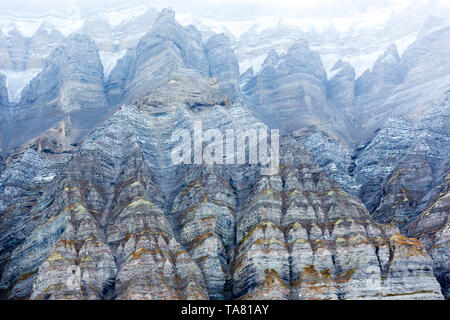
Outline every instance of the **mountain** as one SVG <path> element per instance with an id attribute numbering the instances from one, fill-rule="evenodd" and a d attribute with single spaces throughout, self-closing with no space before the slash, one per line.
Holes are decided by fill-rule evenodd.
<path id="1" fill-rule="evenodd" d="M 288 134 L 301 128 L 310 126 L 329 133 L 333 138 L 350 140 L 351 134 L 347 127 L 345 116 L 328 103 L 327 96 L 327 76 L 318 53 L 309 49 L 307 41 L 299 41 L 291 46 L 285 55 L 280 56 L 274 51 L 270 51 L 259 73 L 247 82 L 243 89 L 248 102 L 262 119 L 272 127 L 280 129 L 283 134 Z"/>
<path id="2" fill-rule="evenodd" d="M 405 16 L 417 15 L 420 5 L 389 13 L 381 29 L 371 27 L 363 32 L 362 23 L 354 16 L 352 29 L 338 27 L 298 31 L 304 21 L 276 22 L 274 27 L 239 21 L 221 27 L 203 17 L 192 18 L 192 26 L 179 22 L 173 9 L 131 8 L 99 13 L 73 23 L 75 30 L 57 32 L 63 18 L 54 26 L 35 20 L 38 31 L 25 35 L 12 28 L 4 38 L 0 33 L 0 60 L 7 76 L 0 73 L 0 299 L 441 299 L 449 297 L 448 179 L 449 175 L 450 127 L 449 26 L 443 18 L 417 19 L 421 26 L 403 24 Z M 378 53 L 364 73 L 355 62 L 354 48 Z M 25 85 L 15 101 L 10 99 L 12 73 L 18 73 Z M 399 49 L 398 39 L 415 35 L 408 48 Z M 391 39 L 389 46 L 379 46 L 385 39 Z M 48 41 L 48 56 L 42 50 Z M 284 50 L 274 50 L 282 42 Z M 330 66 L 330 55 L 337 58 Z M 38 72 L 29 79 L 24 75 Z"/>
<path id="3" fill-rule="evenodd" d="M 90 130 L 105 113 L 109 107 L 104 91 L 104 85 L 103 70 L 96 45 L 88 36 L 75 35 L 68 38 L 64 45 L 59 47 L 52 52 L 46 61 L 45 67 L 30 83 L 23 91 L 22 97 L 18 104 L 12 107 L 12 116 L 8 124 L 8 130 L 6 134 L 8 141 L 3 147 L 4 153 L 26 142 L 63 122 L 66 131 L 64 135 L 68 144 L 76 143 L 87 134 L 86 130 Z M 44 151 L 52 152 L 51 148 Z"/>

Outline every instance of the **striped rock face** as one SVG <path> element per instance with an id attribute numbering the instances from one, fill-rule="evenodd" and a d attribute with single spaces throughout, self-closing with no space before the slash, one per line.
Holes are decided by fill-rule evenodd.
<path id="1" fill-rule="evenodd" d="M 8 207 L 0 222 L 14 226 L 2 237 L 2 295 L 7 298 L 58 299 L 212 299 L 230 298 L 253 299 L 366 299 L 399 298 L 436 299 L 442 298 L 439 285 L 434 276 L 432 262 L 418 241 L 406 238 L 394 227 L 375 223 L 359 200 L 344 191 L 319 168 L 299 138 L 287 137 L 281 140 L 281 159 L 279 171 L 271 176 L 262 176 L 259 165 L 173 165 L 170 158 L 171 144 L 160 144 L 168 139 L 174 130 L 173 123 L 189 129 L 194 119 L 203 119 L 205 128 L 215 126 L 221 129 L 265 126 L 253 118 L 242 116 L 245 111 L 238 103 L 231 106 L 211 105 L 195 110 L 185 105 L 156 107 L 143 102 L 132 106 L 124 106 L 84 141 L 78 150 L 57 164 L 44 159 L 35 151 L 29 150 L 18 157 L 16 166 L 27 161 L 25 176 L 40 168 L 56 176 L 50 180 L 42 179 L 22 190 L 16 190 L 15 200 L 4 205 Z"/>
<path id="2" fill-rule="evenodd" d="M 0 299 L 441 299 L 448 297 L 449 269 L 448 217 L 449 139 L 448 43 L 449 28 L 425 31 L 401 58 L 395 47 L 390 47 L 378 60 L 372 71 L 356 79 L 352 65 L 341 61 L 335 65 L 333 77 L 328 77 L 318 53 L 310 49 L 305 40 L 296 41 L 284 55 L 269 51 L 261 70 L 240 76 L 232 41 L 224 35 L 213 35 L 206 41 L 194 27 L 177 24 L 172 10 L 163 10 L 154 20 L 153 26 L 118 62 L 106 79 L 97 44 L 86 35 L 70 35 L 61 47 L 52 52 L 41 73 L 25 88 L 21 101 L 13 106 L 8 102 L 4 78 L 0 75 L 0 192 Z M 429 74 L 436 64 L 444 65 L 437 75 L 443 83 L 433 92 L 436 80 Z M 261 159 L 261 151 L 270 147 L 271 171 Z M 193 161 L 177 162 L 181 137 L 186 158 Z M 436 60 L 423 52 L 428 45 L 436 50 Z M 417 100 L 411 93 L 420 92 L 427 96 Z M 262 131 L 268 133 L 268 139 L 260 139 Z M 280 129 L 281 137 L 275 134 L 272 129 Z"/>

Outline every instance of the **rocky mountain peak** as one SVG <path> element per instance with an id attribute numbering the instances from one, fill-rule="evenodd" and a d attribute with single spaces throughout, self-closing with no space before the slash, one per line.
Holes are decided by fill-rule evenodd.
<path id="1" fill-rule="evenodd" d="M 27 95 L 31 95 L 34 92 L 35 86 L 39 84 L 39 79 L 48 75 L 48 74 L 57 70 L 66 81 L 70 79 L 79 78 L 82 74 L 91 75 L 95 77 L 102 77 L 103 75 L 101 62 L 98 53 L 98 49 L 94 41 L 88 35 L 74 34 L 68 37 L 63 45 L 58 47 L 49 54 L 44 70 L 39 74 L 37 78 L 32 81 L 28 87 L 24 89 L 22 100 L 22 103 L 26 103 L 27 99 Z M 60 81 L 57 85 L 61 85 Z"/>
<path id="2" fill-rule="evenodd" d="M 171 23 L 177 23 L 175 19 L 175 11 L 170 8 L 165 8 L 161 10 L 155 22 L 155 24 L 166 22 Z"/>
<path id="3" fill-rule="evenodd" d="M 305 53 L 310 53 L 311 51 L 308 40 L 303 39 L 298 39 L 290 46 L 288 50 L 288 54 L 293 54 L 294 52 Z"/>
<path id="4" fill-rule="evenodd" d="M 183 27 L 175 20 L 175 14 L 173 10 L 169 9 L 163 9 L 151 29 L 141 40 L 137 48 L 138 55 L 159 45 L 167 41 L 172 42 L 181 52 L 178 53 L 187 67 L 192 68 L 197 70 L 205 76 L 208 76 L 209 72 L 208 63 L 204 51 L 201 35 L 193 26 Z"/>
<path id="5" fill-rule="evenodd" d="M 327 77 L 319 54 L 311 50 L 307 42 L 303 40 L 299 40 L 292 45 L 285 54 L 281 56 L 275 66 L 267 65 L 246 84 L 242 89 L 257 114 L 272 127 L 279 129 L 284 135 L 304 127 L 319 127 L 333 137 L 339 139 L 340 135 L 348 136 L 347 128 L 336 129 L 331 119 L 343 117 L 343 113 L 337 113 L 327 102 Z M 268 55 L 276 59 L 276 52 Z"/>
<path id="6" fill-rule="evenodd" d="M 42 22 L 38 29 L 36 31 L 33 35 L 33 36 L 40 35 L 49 34 L 55 29 L 54 26 L 49 22 L 45 21 L 43 22 Z"/>
<path id="7" fill-rule="evenodd" d="M 240 82 L 242 86 L 245 86 L 248 82 L 249 81 L 254 77 L 254 71 L 253 67 L 250 67 L 244 72 L 240 75 Z"/>
<path id="8" fill-rule="evenodd" d="M 395 74 L 399 72 L 401 68 L 401 59 L 398 52 L 397 46 L 395 44 L 391 44 L 385 51 L 377 60 L 374 65 L 372 72 L 377 75 L 386 74 L 392 72 Z M 397 81 L 401 81 L 401 79 L 391 79 Z"/>
<path id="9" fill-rule="evenodd" d="M 16 107 L 23 115 L 14 117 L 10 120 L 14 128 L 10 131 L 9 148 L 14 148 L 52 128 L 65 118 L 70 115 L 71 119 L 70 137 L 69 141 L 72 143 L 86 134 L 88 129 L 104 115 L 109 106 L 104 93 L 103 76 L 103 69 L 96 44 L 89 36 L 76 34 L 68 37 L 64 44 L 52 51 L 49 55 L 44 68 L 29 84 L 22 92 L 22 97 Z"/>
<path id="10" fill-rule="evenodd" d="M 270 50 L 262 66 L 263 68 L 269 66 L 273 66 L 274 68 L 279 61 L 280 59 L 280 57 L 277 52 L 273 49 L 271 50 Z"/>
<path id="11" fill-rule="evenodd" d="M 341 78 L 345 78 L 351 81 L 355 81 L 355 70 L 351 64 L 345 61 L 339 60 L 339 62 L 338 60 L 330 71 L 329 79 L 330 78 L 331 79 L 335 77 Z"/>
<path id="12" fill-rule="evenodd" d="M 351 114 L 353 113 L 353 109 L 355 105 L 355 71 L 353 67 L 347 62 L 340 60 L 339 59 L 333 67 L 328 75 L 329 79 L 327 83 L 327 89 L 329 97 L 333 100 L 335 104 L 338 108 L 344 112 L 351 118 Z"/>
<path id="13" fill-rule="evenodd" d="M 290 69 L 294 72 L 303 72 L 317 77 L 320 81 L 325 82 L 326 80 L 326 75 L 320 55 L 315 51 L 311 50 L 307 41 L 301 39 L 294 42 L 292 46 L 288 50 L 284 58 L 286 62 L 286 67 Z"/>
<path id="14" fill-rule="evenodd" d="M 448 248 L 449 179 L 450 31 L 435 21 L 401 56 L 395 44 L 388 47 L 363 75 L 356 79 L 357 61 L 386 42 L 371 34 L 364 38 L 356 28 L 349 31 L 348 38 L 336 28 L 302 33 L 299 28 L 276 21 L 272 28 L 262 29 L 258 22 L 239 38 L 235 20 L 216 35 L 203 19 L 193 19 L 194 26 L 176 20 L 172 9 L 145 11 L 112 26 L 101 15 L 87 20 L 79 33 L 52 41 L 51 26 L 42 26 L 32 38 L 14 32 L 0 39 L 0 71 L 5 70 L 8 81 L 0 74 L 0 299 L 268 299 L 441 299 L 449 295 Z M 259 134 L 272 128 L 280 131 L 279 139 L 271 135 L 269 144 L 279 141 L 279 156 L 272 175 L 264 175 L 261 164 L 174 164 L 174 134 L 182 130 L 187 138 L 200 120 L 203 125 L 203 157 L 210 151 L 219 163 L 223 158 L 206 138 L 210 128 L 227 135 L 228 130 L 257 129 Z M 18 73 L 33 68 L 41 70 L 23 91 L 22 99 L 10 108 L 6 86 Z M 79 290 L 67 286 L 68 267 L 84 277 Z M 391 43 L 405 37 L 401 30 L 382 29 Z M 107 79 L 104 75 L 104 67 L 110 66 Z"/>
<path id="15" fill-rule="evenodd" d="M 219 87 L 221 91 L 227 94 L 232 101 L 236 101 L 241 99 L 240 85 L 239 84 L 240 78 L 238 61 L 234 51 L 231 46 L 231 43 L 229 37 L 222 33 L 223 34 L 214 35 L 208 39 L 204 47 L 205 49 L 205 54 L 208 60 L 210 77 L 217 78 L 219 82 Z"/>
<path id="16" fill-rule="evenodd" d="M 97 36 L 104 36 L 108 34 L 111 34 L 111 28 L 109 23 L 107 19 L 103 17 L 94 17 L 96 18 L 87 19 L 83 25 L 83 26 L 80 31 L 80 33 L 85 34 L 94 34 Z"/>

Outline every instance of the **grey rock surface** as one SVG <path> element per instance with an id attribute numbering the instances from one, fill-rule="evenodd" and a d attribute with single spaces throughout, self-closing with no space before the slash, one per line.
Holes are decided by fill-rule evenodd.
<path id="1" fill-rule="evenodd" d="M 228 95 L 231 101 L 236 101 L 241 100 L 239 66 L 238 61 L 234 52 L 231 47 L 230 39 L 225 34 L 218 34 L 220 35 L 215 35 L 209 38 L 205 45 L 205 53 L 208 60 L 210 71 L 210 77 L 217 78 L 219 82 L 219 89 Z"/>
<path id="2" fill-rule="evenodd" d="M 282 140 L 282 160 L 279 174 L 261 177 L 258 166 L 238 165 L 233 166 L 173 165 L 170 158 L 171 145 L 160 141 L 170 141 L 171 134 L 177 127 L 190 128 L 194 119 L 202 119 L 206 128 L 265 128 L 255 118 L 242 116 L 247 112 L 240 106 L 206 105 L 196 110 L 182 102 L 175 108 L 167 103 L 157 107 L 144 101 L 133 106 L 124 106 L 85 140 L 78 150 L 64 160 L 59 172 L 51 180 L 37 179 L 33 189 L 40 194 L 31 200 L 27 191 L 23 200 L 10 205 L 2 217 L 2 223 L 8 221 L 18 229 L 10 230 L 14 237 L 4 235 L 2 254 L 2 292 L 5 298 L 30 297 L 34 299 L 185 299 L 189 298 L 300 299 L 312 298 L 353 299 L 400 298 L 441 299 L 440 288 L 432 273 L 431 259 L 425 254 L 419 242 L 401 236 L 396 228 L 376 224 L 356 197 L 347 194 L 317 166 L 299 139 L 287 138 Z M 49 162 L 28 148 L 19 162 L 28 161 L 31 165 L 17 167 L 36 169 L 40 173 Z M 30 179 L 12 168 L 13 176 L 8 179 Z M 31 207 L 29 214 L 20 216 L 22 205 Z M 368 284 L 367 274 L 375 284 Z"/>
<path id="3" fill-rule="evenodd" d="M 296 130 L 306 127 L 314 128 L 319 131 L 324 131 L 334 138 L 344 140 L 351 140 L 349 127 L 347 126 L 345 116 L 327 101 L 327 77 L 318 53 L 310 49 L 307 42 L 303 40 L 299 40 L 289 48 L 286 54 L 280 56 L 274 51 L 270 51 L 263 65 L 261 72 L 254 76 L 243 88 L 246 100 L 252 107 L 256 114 L 273 128 L 279 129 L 284 134 L 289 134 Z"/>
<path id="4" fill-rule="evenodd" d="M 329 97 L 333 100 L 337 107 L 345 114 L 349 117 L 355 112 L 355 70 L 348 62 L 338 61 L 334 66 L 331 71 L 334 75 L 330 80 L 329 78 L 327 85 Z M 355 122 L 355 119 L 352 120 Z"/>
<path id="5" fill-rule="evenodd" d="M 0 154 L 2 154 L 2 148 L 5 142 L 6 128 L 7 119 L 8 113 L 8 109 L 7 109 L 9 105 L 8 95 L 6 85 L 5 77 L 4 75 L 0 73 Z M 0 165 L 1 168 L 3 166 L 1 165 Z"/>
<path id="6" fill-rule="evenodd" d="M 167 75 L 181 68 L 190 68 L 192 72 L 197 72 L 199 76 L 209 76 L 209 70 L 208 62 L 206 58 L 200 33 L 194 27 L 182 27 L 175 19 L 175 15 L 173 11 L 169 9 L 164 9 L 157 18 L 152 28 L 140 41 L 137 47 L 129 50 L 123 59 L 119 61 L 116 67 L 112 72 L 107 86 L 109 99 L 113 105 L 117 105 L 123 102 L 130 102 L 146 94 L 148 90 L 156 85 L 160 85 L 164 80 L 170 81 Z"/>
<path id="7" fill-rule="evenodd" d="M 7 88 L 6 83 L 6 78 L 4 74 L 0 74 L 0 106 L 3 108 L 5 108 L 9 103 Z"/>
<path id="8" fill-rule="evenodd" d="M 389 47 L 372 68 L 356 79 L 354 65 L 339 60 L 327 75 L 319 54 L 291 32 L 287 53 L 268 49 L 271 43 L 258 45 L 250 32 L 243 37 L 249 44 L 236 50 L 238 55 L 249 49 L 268 54 L 259 72 L 250 68 L 240 76 L 234 44 L 225 34 L 211 35 L 207 41 L 194 26 L 180 26 L 170 8 L 158 13 L 151 9 L 145 15 L 112 28 L 106 20 L 88 20 L 80 34 L 71 36 L 47 58 L 41 73 L 26 87 L 18 104 L 9 103 L 5 80 L 0 74 L 0 299 L 441 299 L 449 296 L 449 267 L 448 196 L 450 140 L 448 28 L 430 18 L 413 44 L 400 56 L 395 46 Z M 227 129 L 281 129 L 280 163 L 273 176 L 264 175 L 259 164 L 173 164 L 174 134 L 180 129 L 194 131 L 194 121 L 201 121 L 204 130 L 217 129 L 224 137 Z M 11 31 L 16 42 L 10 54 L 0 33 L 0 63 L 23 62 L 31 40 Z M 100 52 L 115 53 L 128 50 L 106 79 Z M 32 36 L 39 49 L 48 41 L 47 27 Z M 332 42 L 336 34 L 331 30 L 320 35 Z M 203 141 L 202 154 L 211 150 L 211 141 Z M 277 35 L 270 31 L 262 37 L 269 40 Z"/>
<path id="9" fill-rule="evenodd" d="M 103 70 L 95 43 L 87 36 L 74 35 L 70 37 L 64 45 L 54 50 L 50 55 L 42 72 L 24 89 L 22 98 L 18 104 L 11 108 L 11 115 L 7 124 L 8 128 L 5 135 L 6 141 L 3 146 L 3 153 L 20 145 L 52 128 L 62 121 L 64 121 L 70 136 L 70 143 L 76 143 L 89 132 L 106 113 L 109 107 L 104 93 L 103 82 Z"/>

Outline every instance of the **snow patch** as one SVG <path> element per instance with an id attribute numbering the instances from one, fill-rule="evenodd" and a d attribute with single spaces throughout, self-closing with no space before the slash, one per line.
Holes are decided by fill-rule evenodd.
<path id="1" fill-rule="evenodd" d="M 258 56 L 246 59 L 239 63 L 240 71 L 241 74 L 248 70 L 251 66 L 252 67 L 255 74 L 261 71 L 262 67 L 263 64 L 267 56 L 267 54 L 263 54 Z"/>
<path id="2" fill-rule="evenodd" d="M 117 64 L 118 60 L 122 59 L 125 55 L 127 51 L 128 50 L 124 49 L 118 52 L 112 52 L 100 51 L 99 53 L 101 61 L 103 66 L 105 78 L 109 76 L 112 71 Z"/>
<path id="3" fill-rule="evenodd" d="M 105 10 L 100 14 L 107 18 L 111 27 L 114 28 L 120 25 L 125 22 L 133 19 L 145 13 L 148 9 L 153 8 L 146 5 L 142 5 L 135 7 L 125 7 Z"/>
<path id="4" fill-rule="evenodd" d="M 78 18 L 74 19 L 60 14 L 52 13 L 48 13 L 44 16 L 26 17 L 17 17 L 11 14 L 0 14 L 0 30 L 7 36 L 12 30 L 18 30 L 24 37 L 32 37 L 35 32 L 40 28 L 42 24 L 52 26 L 66 36 L 73 33 L 82 27 L 84 23 L 84 19 Z"/>
<path id="5" fill-rule="evenodd" d="M 418 32 L 417 32 L 397 40 L 395 43 L 396 44 L 399 55 L 402 56 L 405 51 L 416 39 L 417 38 Z"/>
<path id="6" fill-rule="evenodd" d="M 325 69 L 330 79 L 332 72 L 331 70 L 336 62 L 340 60 L 347 61 L 355 70 L 355 76 L 358 77 L 364 73 L 364 71 L 368 69 L 371 70 L 373 66 L 379 57 L 383 54 L 385 50 L 384 49 L 380 50 L 377 50 L 370 52 L 357 55 L 347 55 L 325 54 L 321 54 L 321 58 Z M 314 49 L 321 53 L 320 47 Z"/>
<path id="7" fill-rule="evenodd" d="M 21 99 L 21 95 L 22 91 L 30 82 L 42 69 L 30 69 L 23 71 L 18 71 L 20 72 L 15 71 L 0 69 L 0 73 L 3 73 L 6 77 L 6 83 L 9 99 L 9 101 L 16 103 Z"/>

